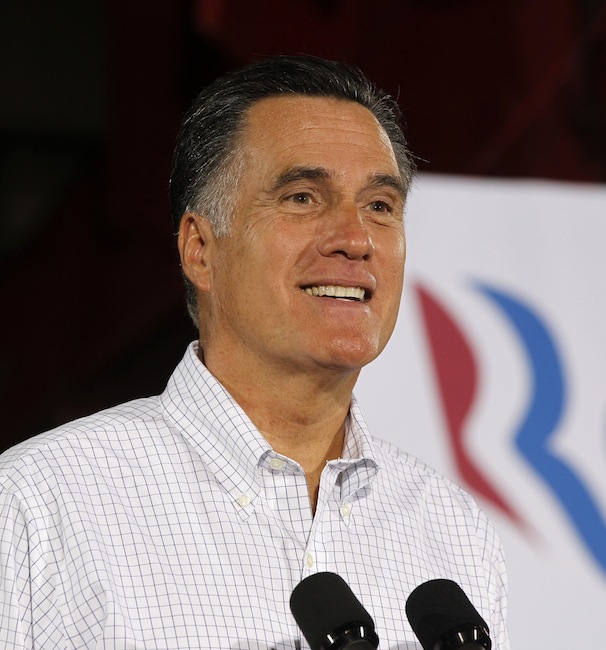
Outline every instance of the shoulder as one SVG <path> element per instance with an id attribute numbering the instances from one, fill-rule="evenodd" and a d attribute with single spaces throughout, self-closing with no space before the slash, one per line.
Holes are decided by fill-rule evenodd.
<path id="1" fill-rule="evenodd" d="M 432 483 L 438 483 L 456 492 L 464 492 L 460 487 L 442 474 L 416 457 L 402 450 L 394 444 L 372 436 L 371 443 L 376 460 L 383 474 L 388 474 L 391 480 L 406 480 L 421 484 Z"/>
<path id="2" fill-rule="evenodd" d="M 152 397 L 134 400 L 73 421 L 31 438 L 12 447 L 0 455 L 0 482 L 5 484 L 12 477 L 31 472 L 37 467 L 49 466 L 58 467 L 95 454 L 95 450 L 105 450 L 119 453 L 118 449 L 140 445 L 142 438 L 156 435 L 165 425 L 158 397 Z"/>
<path id="3" fill-rule="evenodd" d="M 502 545 L 497 532 L 485 513 L 466 490 L 423 462 L 392 444 L 372 437 L 373 448 L 379 469 L 376 482 L 379 491 L 378 498 L 399 504 L 401 517 L 413 517 L 416 524 L 422 528 L 425 541 L 431 538 L 434 550 L 449 537 L 452 547 L 464 554 L 471 553 L 470 557 L 461 557 L 462 565 L 478 559 L 485 564 L 488 575 L 497 576 L 497 582 L 505 581 L 505 568 Z"/>
<path id="4" fill-rule="evenodd" d="M 433 516 L 440 518 L 455 516 L 463 518 L 471 525 L 485 530 L 490 527 L 486 516 L 469 493 L 456 483 L 414 456 L 403 451 L 393 444 L 373 437 L 371 439 L 376 461 L 379 468 L 377 480 L 382 492 L 397 499 L 408 507 L 419 508 L 427 515 L 431 512 Z"/>

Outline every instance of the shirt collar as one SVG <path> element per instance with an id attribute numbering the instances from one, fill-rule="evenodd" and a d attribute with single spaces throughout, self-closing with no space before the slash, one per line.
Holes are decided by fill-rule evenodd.
<path id="1" fill-rule="evenodd" d="M 242 498 L 247 497 L 252 501 L 262 489 L 262 482 L 258 468 L 265 462 L 272 448 L 234 399 L 198 358 L 198 342 L 191 342 L 182 360 L 173 373 L 160 399 L 163 410 L 193 447 L 198 450 L 212 473 L 236 502 L 242 505 Z M 352 396 L 342 457 L 329 463 L 343 474 L 341 492 L 343 499 L 370 482 L 377 472 L 377 465 L 370 435 L 356 399 Z"/>
<path id="2" fill-rule="evenodd" d="M 252 501 L 261 489 L 256 468 L 260 458 L 271 449 L 269 445 L 234 399 L 197 357 L 198 344 L 194 341 L 188 347 L 183 359 L 175 370 L 160 398 L 162 407 L 168 418 L 172 420 L 188 441 L 201 455 L 212 473 L 236 502 L 242 503 L 242 498 L 247 497 Z"/>
<path id="3" fill-rule="evenodd" d="M 346 425 L 346 433 L 342 457 L 329 463 L 336 469 L 340 471 L 340 481 L 341 485 L 340 498 L 341 502 L 347 501 L 351 496 L 370 483 L 375 477 L 378 471 L 378 466 L 373 446 L 373 442 L 356 398 L 352 395 L 349 414 Z"/>
<path id="4" fill-rule="evenodd" d="M 359 405 L 354 395 L 352 395 L 349 415 L 347 420 L 346 435 L 343 451 L 343 458 L 348 459 L 366 459 L 375 460 L 375 456 L 371 437 Z"/>

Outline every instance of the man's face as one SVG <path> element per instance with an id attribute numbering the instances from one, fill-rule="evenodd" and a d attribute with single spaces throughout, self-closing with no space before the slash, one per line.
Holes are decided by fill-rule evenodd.
<path id="1" fill-rule="evenodd" d="M 209 362 L 242 359 L 243 372 L 261 363 L 292 373 L 329 369 L 354 373 L 375 358 L 385 346 L 395 325 L 401 294 L 405 256 L 402 183 L 391 144 L 371 112 L 354 102 L 322 98 L 294 96 L 265 99 L 253 105 L 248 114 L 243 139 L 244 165 L 238 189 L 230 235 L 216 240 L 210 264 L 210 290 L 207 296 L 208 322 L 205 356 Z"/>

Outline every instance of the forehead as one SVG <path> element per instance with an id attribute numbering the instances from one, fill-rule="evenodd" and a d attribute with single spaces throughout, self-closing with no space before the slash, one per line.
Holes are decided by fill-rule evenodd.
<path id="1" fill-rule="evenodd" d="M 247 111 L 241 143 L 245 154 L 261 170 L 263 166 L 298 164 L 320 165 L 329 168 L 334 165 L 336 169 L 345 163 L 352 171 L 357 167 L 373 167 L 376 172 L 397 173 L 397 163 L 389 138 L 373 114 L 363 106 L 353 101 L 331 98 L 290 95 L 263 99 L 257 102 Z"/>

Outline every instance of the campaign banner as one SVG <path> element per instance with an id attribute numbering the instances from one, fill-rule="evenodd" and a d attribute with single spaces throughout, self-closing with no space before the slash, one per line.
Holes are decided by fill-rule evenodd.
<path id="1" fill-rule="evenodd" d="M 393 337 L 381 357 L 363 371 L 355 391 L 372 432 L 425 461 L 469 491 L 488 514 L 503 541 L 509 570 L 509 626 L 512 649 L 597 647 L 605 643 L 600 629 L 606 606 L 606 186 L 548 182 L 419 175 L 411 194 L 405 218 L 408 248 L 405 285 L 400 316 Z"/>

